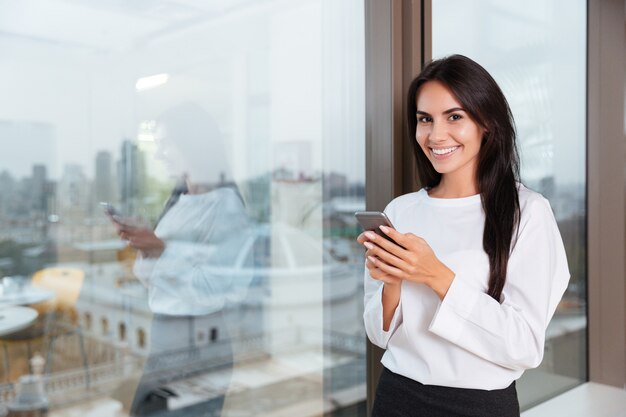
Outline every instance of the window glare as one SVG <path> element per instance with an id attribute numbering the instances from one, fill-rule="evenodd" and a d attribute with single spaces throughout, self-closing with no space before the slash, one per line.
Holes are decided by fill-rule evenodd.
<path id="1" fill-rule="evenodd" d="M 355 240 L 359 230 L 352 212 L 365 209 L 364 4 L 357 0 L 85 1 L 5 1 L 0 7 L 0 47 L 4 56 L 0 71 L 0 137 L 4 142 L 0 163 L 0 307 L 16 309 L 17 319 L 0 332 L 7 366 L 0 371 L 0 405 L 49 408 L 51 415 L 199 415 L 276 415 L 298 409 L 308 415 L 365 415 L 365 338 L 362 321 L 363 252 Z M 30 389 L 38 394 L 27 398 L 20 394 Z M 25 377 L 31 373 L 44 375 L 41 379 Z"/>

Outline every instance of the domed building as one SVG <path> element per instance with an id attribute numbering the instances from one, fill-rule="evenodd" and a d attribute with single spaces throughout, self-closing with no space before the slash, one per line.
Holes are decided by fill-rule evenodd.
<path id="1" fill-rule="evenodd" d="M 148 364 L 144 363 L 149 351 L 151 317 L 146 288 L 132 276 L 132 262 L 119 255 L 125 245 L 103 242 L 76 246 L 88 253 L 92 262 L 71 265 L 84 271 L 85 277 L 76 305 L 81 331 L 89 347 L 87 364 L 78 357 L 57 361 L 47 380 L 59 382 L 48 386 L 51 408 L 67 406 L 87 399 L 89 390 L 108 391 L 116 401 L 127 401 L 117 396 L 122 385 L 127 395 L 142 373 L 152 373 L 178 394 L 167 401 L 167 409 L 182 409 L 226 395 L 244 397 L 252 395 L 254 391 L 273 384 L 293 386 L 294 378 L 315 375 L 308 389 L 315 396 L 321 392 L 323 376 L 331 374 L 333 367 L 364 365 L 364 338 L 361 324 L 362 306 L 362 253 L 354 246 L 353 256 L 337 255 L 333 248 L 337 243 L 284 224 L 257 224 L 237 240 L 237 246 L 224 249 L 233 251 L 226 259 L 232 260 L 230 265 L 208 265 L 204 268 L 211 279 L 228 279 L 233 283 L 228 294 L 221 294 L 227 302 L 206 328 L 196 328 L 193 346 L 162 354 Z M 231 381 L 221 370 L 234 368 Z M 357 382 L 345 380 L 341 386 L 351 388 Z M 57 351 L 64 348 L 61 340 L 57 345 Z"/>

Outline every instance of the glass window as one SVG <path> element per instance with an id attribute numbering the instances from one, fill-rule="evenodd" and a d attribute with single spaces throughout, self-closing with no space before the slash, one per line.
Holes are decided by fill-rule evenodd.
<path id="1" fill-rule="evenodd" d="M 85 330 L 89 331 L 91 330 L 92 322 L 92 317 L 90 313 L 88 312 L 87 311 L 84 315 L 84 326 Z"/>
<path id="2" fill-rule="evenodd" d="M 126 327 L 125 323 L 121 322 L 118 325 L 118 338 L 120 342 L 122 342 L 126 341 Z"/>
<path id="3" fill-rule="evenodd" d="M 137 347 L 140 349 L 146 348 L 145 347 L 146 342 L 145 341 L 146 335 L 144 330 L 140 328 L 140 329 L 137 330 Z"/>
<path id="4" fill-rule="evenodd" d="M 0 101 L 0 269 L 2 280 L 0 307 L 17 313 L 15 321 L 5 326 L 0 318 L 0 338 L 9 368 L 0 369 L 0 402 L 13 406 L 29 399 L 16 395 L 31 370 L 29 352 L 41 352 L 45 365 L 31 371 L 44 374 L 47 403 L 53 415 L 242 415 L 365 415 L 365 339 L 362 322 L 362 281 L 363 251 L 355 241 L 358 229 L 352 212 L 364 209 L 365 147 L 364 61 L 364 4 L 358 0 L 200 0 L 106 1 L 38 0 L 30 2 L 11 1 L 0 4 L 0 90 L 4 99 Z M 56 335 L 53 349 L 47 343 L 49 334 Z"/>
<path id="5" fill-rule="evenodd" d="M 101 325 L 102 335 L 104 336 L 108 336 L 109 334 L 109 328 L 108 321 L 106 318 L 102 318 L 101 321 Z"/>
<path id="6" fill-rule="evenodd" d="M 516 2 L 503 2 L 492 0 L 444 0 L 433 2 L 433 58 L 455 53 L 464 54 L 480 63 L 492 74 L 506 95 L 516 121 L 521 161 L 521 174 L 523 183 L 548 198 L 556 217 L 566 248 L 571 276 L 569 287 L 548 328 L 543 362 L 538 368 L 525 373 L 518 383 L 521 407 L 528 408 L 586 381 L 586 243 L 585 235 L 586 213 L 586 134 L 586 2 L 582 0 L 570 1 L 561 0 Z"/>

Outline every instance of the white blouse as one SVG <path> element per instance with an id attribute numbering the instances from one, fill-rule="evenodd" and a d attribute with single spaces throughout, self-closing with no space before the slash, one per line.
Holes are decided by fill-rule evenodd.
<path id="1" fill-rule="evenodd" d="M 235 268 L 243 244 L 250 236 L 250 227 L 243 203 L 237 193 L 229 188 L 219 188 L 210 192 L 201 194 L 183 194 L 178 201 L 163 217 L 155 229 L 155 234 L 166 243 L 163 253 L 157 258 L 147 258 L 138 256 L 133 269 L 135 276 L 148 288 L 148 300 L 150 308 L 154 313 L 177 316 L 186 315 L 196 316 L 209 314 L 220 310 L 229 302 L 235 303 L 244 297 L 252 276 Z"/>
<path id="2" fill-rule="evenodd" d="M 389 370 L 425 384 L 488 390 L 505 388 L 521 376 L 524 370 L 539 366 L 543 357 L 546 328 L 567 286 L 570 276 L 564 247 L 550 204 L 543 196 L 520 185 L 519 194 L 521 213 L 518 239 L 509 259 L 507 276 L 500 304 L 487 294 L 489 267 L 488 257 L 482 248 L 483 231 L 485 218 L 479 195 L 454 199 L 431 198 L 425 189 L 396 198 L 384 210 L 397 230 L 403 233 L 410 232 L 425 239 L 439 259 L 455 273 L 455 278 L 442 302 L 428 286 L 404 281 L 401 285 L 401 298 L 388 331 L 382 329 L 382 282 L 372 279 L 365 270 L 365 304 L 364 317 L 366 332 L 372 343 L 386 349 L 381 362 Z"/>

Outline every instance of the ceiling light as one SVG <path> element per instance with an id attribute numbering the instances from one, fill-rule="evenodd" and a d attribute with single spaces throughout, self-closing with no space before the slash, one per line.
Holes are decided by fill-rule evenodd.
<path id="1" fill-rule="evenodd" d="M 159 74 L 146 77 L 139 78 L 136 83 L 136 90 L 141 91 L 157 87 L 162 85 L 166 83 L 169 78 L 168 74 L 162 73 L 164 74 Z"/>

